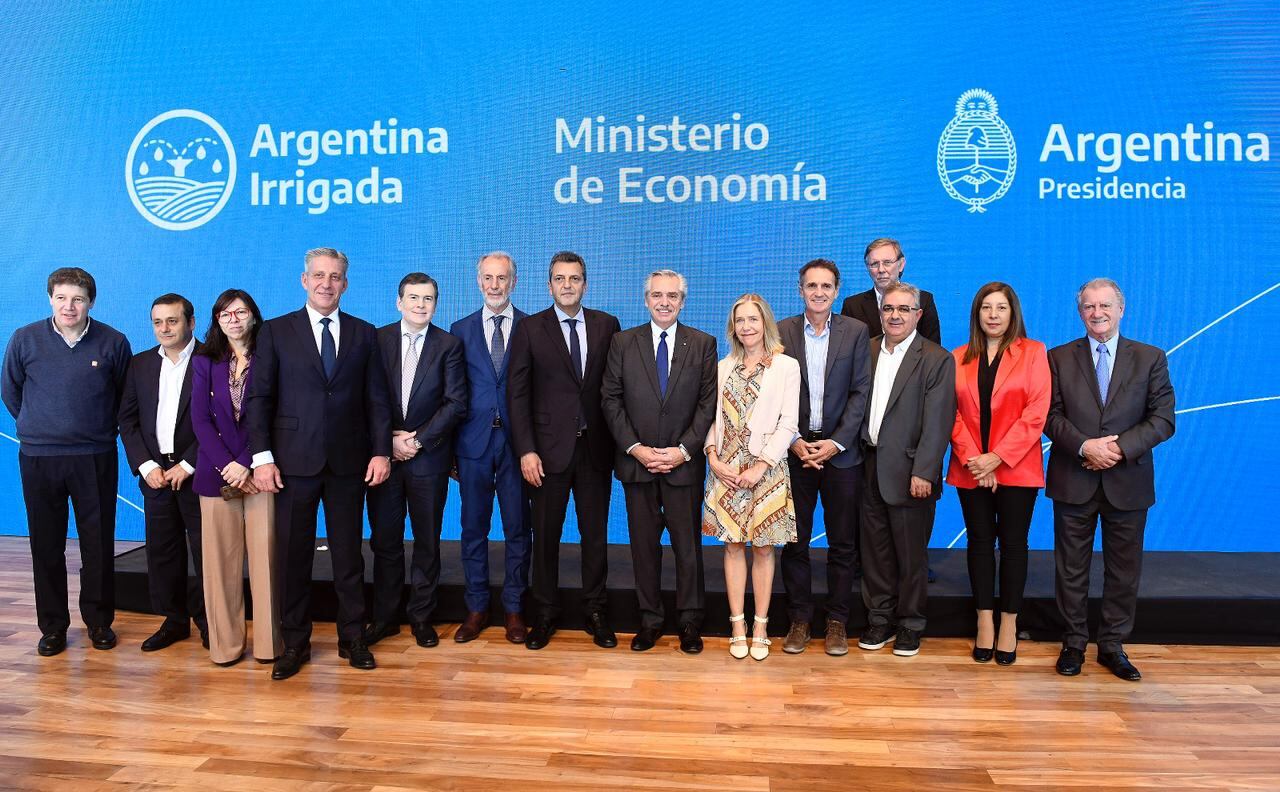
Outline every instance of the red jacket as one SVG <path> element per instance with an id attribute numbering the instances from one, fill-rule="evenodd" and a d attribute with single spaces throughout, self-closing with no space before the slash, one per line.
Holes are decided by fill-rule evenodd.
<path id="1" fill-rule="evenodd" d="M 991 399 L 990 450 L 1003 460 L 995 473 L 998 485 L 1043 487 L 1045 482 L 1041 443 L 1051 396 L 1051 378 L 1045 344 L 1025 338 L 1015 341 L 1004 353 L 996 377 Z M 967 345 L 955 349 L 957 412 L 952 434 L 952 453 L 946 482 L 956 487 L 970 489 L 978 485 L 964 463 L 981 453 L 980 407 L 978 384 L 978 358 L 962 364 Z"/>

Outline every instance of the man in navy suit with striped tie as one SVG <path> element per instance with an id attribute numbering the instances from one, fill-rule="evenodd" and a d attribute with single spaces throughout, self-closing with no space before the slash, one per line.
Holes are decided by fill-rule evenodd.
<path id="1" fill-rule="evenodd" d="M 489 623 L 489 598 L 488 538 L 496 493 L 505 541 L 502 605 L 505 615 L 505 638 L 512 643 L 523 643 L 528 632 L 521 615 L 522 598 L 528 583 L 531 548 L 529 506 L 524 494 L 520 469 L 512 449 L 507 408 L 506 348 L 515 325 L 527 316 L 511 304 L 510 296 L 516 282 L 516 263 L 509 253 L 497 251 L 482 256 L 477 264 L 477 281 L 484 303 L 481 309 L 452 324 L 449 332 L 462 341 L 470 393 L 468 416 L 458 429 L 455 448 L 461 496 L 461 543 L 468 615 L 453 637 L 459 642 L 474 640 Z"/>

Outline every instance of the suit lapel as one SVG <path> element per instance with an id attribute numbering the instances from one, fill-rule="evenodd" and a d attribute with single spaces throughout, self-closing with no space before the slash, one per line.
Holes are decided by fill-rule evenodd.
<path id="1" fill-rule="evenodd" d="M 401 376 L 402 362 L 400 357 L 401 337 L 398 332 L 378 332 L 379 352 L 383 358 L 384 365 L 392 392 L 392 399 L 395 411 L 403 421 L 401 391 Z"/>
<path id="2" fill-rule="evenodd" d="M 824 379 L 829 378 L 835 361 L 838 356 L 840 345 L 844 343 L 847 335 L 847 329 L 842 322 L 838 322 L 836 315 L 832 314 L 828 320 L 828 331 L 830 335 L 827 347 L 827 355 L 824 367 Z"/>
<path id="3" fill-rule="evenodd" d="M 1082 379 L 1087 383 L 1091 394 L 1092 394 L 1100 412 L 1103 406 L 1097 379 L 1096 372 L 1091 353 L 1090 345 L 1086 339 L 1076 341 L 1075 354 L 1076 361 L 1081 370 Z"/>
<path id="4" fill-rule="evenodd" d="M 922 337 L 918 337 L 904 353 L 904 358 L 896 375 L 890 395 L 885 407 L 885 415 L 889 413 L 905 388 L 922 359 L 920 348 Z"/>
<path id="5" fill-rule="evenodd" d="M 184 416 L 187 412 L 189 408 L 191 393 L 193 368 L 192 360 L 199 351 L 200 345 L 197 343 L 189 357 L 180 390 L 176 425 L 181 425 Z"/>
<path id="6" fill-rule="evenodd" d="M 433 337 L 440 332 L 434 325 L 429 325 L 424 334 L 417 367 L 415 371 L 410 393 L 409 402 L 415 397 L 425 379 L 427 372 L 433 364 L 434 358 L 439 356 L 439 345 L 433 342 Z"/>
<path id="7" fill-rule="evenodd" d="M 993 399 L 995 394 L 999 392 L 1015 367 L 1021 355 L 1022 348 L 1020 341 L 1016 341 L 1004 351 L 1000 367 L 997 370 L 992 393 Z"/>
<path id="8" fill-rule="evenodd" d="M 883 335 L 883 328 L 880 315 L 879 307 L 874 288 L 865 292 L 861 296 L 863 303 L 864 315 L 870 317 L 872 321 L 867 324 L 872 336 Z"/>
<path id="9" fill-rule="evenodd" d="M 322 379 L 325 379 L 323 367 L 315 337 L 312 330 L 308 312 L 305 307 L 290 316 L 290 324 L 293 330 L 297 335 L 299 344 L 303 347 L 305 356 Z"/>
<path id="10" fill-rule="evenodd" d="M 559 356 L 567 369 L 573 377 L 574 381 L 580 384 L 582 379 L 581 372 L 575 371 L 558 315 L 553 307 L 546 312 L 543 328 L 553 346 L 558 350 Z"/>
<path id="11" fill-rule="evenodd" d="M 1117 394 L 1125 387 L 1132 376 L 1134 368 L 1134 356 L 1130 347 L 1130 343 L 1123 337 L 1118 337 L 1114 363 L 1108 389 L 1107 404 L 1113 403 Z M 1094 378 L 1096 382 L 1096 372 Z"/>
<path id="12" fill-rule="evenodd" d="M 684 324 L 678 323 L 669 371 L 667 392 L 667 396 L 673 392 L 674 386 L 679 376 L 683 371 L 689 354 L 689 333 Z M 655 364 L 655 385 L 656 383 L 656 355 L 653 359 Z M 664 402 L 666 397 L 662 397 Z"/>

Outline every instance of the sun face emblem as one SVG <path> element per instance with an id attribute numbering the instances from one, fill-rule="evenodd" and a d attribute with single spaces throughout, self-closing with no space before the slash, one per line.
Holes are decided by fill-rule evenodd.
<path id="1" fill-rule="evenodd" d="M 1013 183 L 1016 166 L 1016 149 L 1011 131 L 998 114 L 998 106 L 992 94 L 982 89 L 971 89 L 960 96 L 956 104 L 955 115 L 943 131 L 938 144 L 937 167 L 939 177 L 948 194 L 953 198 L 966 204 L 970 213 L 986 212 L 986 205 L 1002 197 Z"/>

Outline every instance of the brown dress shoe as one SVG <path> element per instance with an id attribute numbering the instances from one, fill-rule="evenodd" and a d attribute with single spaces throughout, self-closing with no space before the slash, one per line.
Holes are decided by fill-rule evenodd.
<path id="1" fill-rule="evenodd" d="M 478 637 L 485 628 L 489 626 L 490 621 L 488 612 L 469 612 L 466 618 L 455 633 L 454 640 L 460 643 L 468 642 Z"/>
<path id="2" fill-rule="evenodd" d="M 505 619 L 505 636 L 508 641 L 514 644 L 521 644 L 525 642 L 527 635 L 527 628 L 520 613 L 507 613 Z"/>
<path id="3" fill-rule="evenodd" d="M 808 622 L 793 621 L 784 642 L 783 652 L 790 654 L 798 654 L 803 653 L 810 638 L 810 627 Z"/>
<path id="4" fill-rule="evenodd" d="M 839 620 L 829 619 L 826 626 L 825 649 L 826 654 L 833 656 L 845 656 L 848 652 L 848 640 L 845 624 Z"/>

